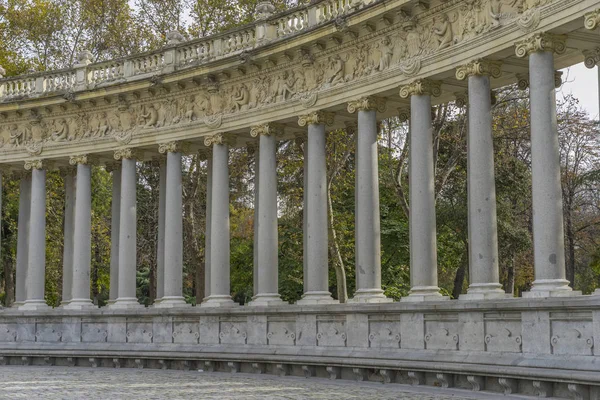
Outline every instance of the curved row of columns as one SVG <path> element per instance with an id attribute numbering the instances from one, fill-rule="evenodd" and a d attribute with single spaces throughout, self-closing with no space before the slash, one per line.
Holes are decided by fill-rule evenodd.
<path id="1" fill-rule="evenodd" d="M 574 295 L 565 276 L 560 167 L 555 97 L 554 53 L 564 51 L 564 36 L 550 34 L 538 34 L 516 45 L 518 57 L 529 56 L 530 83 L 535 279 L 532 290 L 524 295 L 541 297 Z M 490 77 L 500 76 L 499 62 L 479 59 L 458 68 L 456 75 L 459 80 L 467 79 L 469 97 L 468 166 L 468 210 L 470 287 L 462 300 L 505 298 L 499 280 L 490 83 Z M 410 99 L 410 254 L 411 292 L 403 301 L 445 300 L 438 287 L 431 98 L 441 93 L 441 82 L 423 79 L 402 87 L 399 96 Z M 375 97 L 367 97 L 348 103 L 348 112 L 357 113 L 356 188 L 356 290 L 351 302 L 388 302 L 381 287 L 380 232 L 376 112 L 384 110 L 383 100 Z M 304 294 L 298 304 L 327 304 L 336 302 L 328 290 L 326 126 L 332 124 L 334 115 L 323 110 L 299 116 L 299 125 L 307 127 L 304 192 Z M 253 127 L 250 134 L 258 139 L 255 222 L 255 259 L 254 296 L 250 305 L 260 306 L 279 305 L 283 303 L 278 292 L 278 257 L 276 144 L 282 125 L 271 123 Z M 206 241 L 206 297 L 201 304 L 207 307 L 230 307 L 236 305 L 230 297 L 229 149 L 225 135 L 217 134 L 204 139 L 213 156 L 209 160 Z M 136 297 L 136 157 L 134 149 L 119 149 L 114 158 L 122 162 L 113 168 L 113 190 L 110 306 L 117 308 L 139 307 Z M 159 220 L 157 307 L 173 307 L 186 305 L 182 293 L 183 254 L 181 149 L 176 142 L 159 145 L 159 151 L 166 154 L 166 164 L 161 165 Z M 17 305 L 24 308 L 44 308 L 45 218 L 45 173 L 40 160 L 25 163 L 32 174 L 21 179 L 17 255 Z M 65 176 L 66 204 L 65 229 L 65 268 L 63 303 L 66 308 L 84 308 L 92 305 L 89 297 L 91 209 L 91 175 L 86 156 L 71 157 L 70 163 L 77 166 L 76 178 L 70 170 Z"/>

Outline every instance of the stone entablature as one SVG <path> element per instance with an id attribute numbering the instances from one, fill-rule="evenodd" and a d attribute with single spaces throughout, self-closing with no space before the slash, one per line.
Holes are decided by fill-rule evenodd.
<path id="1" fill-rule="evenodd" d="M 410 2 L 403 0 L 387 2 L 360 0 L 327 0 L 279 14 L 268 15 L 268 7 L 260 11 L 259 18 L 254 24 L 207 38 L 183 43 L 177 34 L 169 35 L 169 44 L 159 51 L 97 64 L 89 64 L 89 55 L 82 54 L 75 68 L 0 80 L 0 161 L 7 163 L 20 162 L 30 157 L 57 158 L 76 153 L 110 152 L 121 146 L 137 147 L 174 140 L 191 140 L 220 131 L 244 137 L 252 126 L 292 118 L 315 109 L 325 109 L 367 96 L 391 97 L 401 106 L 402 101 L 396 97 L 398 87 L 422 78 L 453 79 L 454 68 L 467 64 L 477 57 L 492 56 L 537 31 L 554 29 L 573 20 L 588 21 L 595 4 L 590 0 L 570 0 L 518 1 L 508 4 L 497 0 Z M 509 65 L 493 86 L 517 81 Z M 569 52 L 559 64 L 569 65 L 575 57 L 582 57 L 580 52 Z M 449 101 L 447 94 L 438 101 Z M 390 116 L 397 107 L 390 107 Z"/>
<path id="2" fill-rule="evenodd" d="M 175 368 L 177 363 L 191 362 L 201 368 L 238 372 L 261 366 L 260 373 L 292 372 L 295 367 L 311 373 L 307 377 L 315 376 L 316 369 L 335 374 L 333 379 L 359 379 L 432 385 L 535 395 L 543 397 L 595 398 L 599 395 L 598 366 L 600 327 L 600 297 L 566 300 L 548 299 L 525 302 L 516 299 L 482 303 L 425 303 L 415 304 L 303 306 L 301 312 L 294 306 L 237 308 L 214 310 L 191 308 L 166 311 L 158 309 L 130 310 L 62 310 L 21 312 L 14 310 L 0 310 L 0 361 L 13 363 L 54 358 L 85 365 L 91 356 L 96 365 L 112 366 L 141 365 L 156 368 L 169 363 Z"/>

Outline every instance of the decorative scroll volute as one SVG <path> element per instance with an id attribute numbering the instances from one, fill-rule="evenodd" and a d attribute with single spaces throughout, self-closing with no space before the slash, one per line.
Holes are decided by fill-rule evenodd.
<path id="1" fill-rule="evenodd" d="M 319 125 L 323 124 L 329 126 L 333 125 L 334 119 L 334 114 L 330 112 L 321 111 L 317 111 L 312 113 L 299 116 L 298 122 L 299 126 L 303 127 L 310 124 Z"/>
<path id="2" fill-rule="evenodd" d="M 69 160 L 69 164 L 73 166 L 80 164 L 85 165 L 87 165 L 89 160 L 88 155 L 86 154 L 84 155 L 79 155 L 71 156 Z"/>
<path id="3" fill-rule="evenodd" d="M 204 141 L 205 146 L 210 147 L 211 147 L 216 144 L 220 144 L 221 145 L 226 144 L 226 141 L 223 135 L 224 134 L 219 133 L 205 138 Z"/>
<path id="4" fill-rule="evenodd" d="M 493 61 L 482 59 L 478 59 L 458 67 L 456 71 L 456 78 L 459 80 L 463 80 L 470 76 L 490 76 L 494 78 L 497 78 L 501 76 L 501 67 L 502 63 L 498 61 Z"/>
<path id="5" fill-rule="evenodd" d="M 176 141 L 170 141 L 172 142 L 163 143 L 159 144 L 159 148 L 158 149 L 159 153 L 163 154 L 170 153 L 175 153 L 180 152 L 182 151 L 182 147 L 180 143 Z"/>
<path id="6" fill-rule="evenodd" d="M 351 101 L 348 104 L 347 109 L 349 113 L 354 113 L 357 111 L 376 111 L 381 113 L 385 112 L 386 108 L 385 99 L 378 97 L 368 96 L 370 97 L 364 97 L 357 100 Z"/>
<path id="7" fill-rule="evenodd" d="M 537 33 L 524 40 L 520 41 L 515 44 L 515 52 L 517 57 L 525 57 L 536 52 L 552 52 L 558 54 L 563 54 L 566 50 L 566 42 L 567 36 L 548 33 Z"/>
<path id="8" fill-rule="evenodd" d="M 39 170 L 43 168 L 43 165 L 42 160 L 38 159 L 34 160 L 29 160 L 25 161 L 24 166 L 25 170 L 31 170 L 35 169 Z"/>
<path id="9" fill-rule="evenodd" d="M 600 23 L 600 9 L 593 11 L 586 14 L 585 13 L 584 20 L 584 25 L 586 29 L 593 30 L 597 28 L 599 23 Z"/>
<path id="10" fill-rule="evenodd" d="M 263 135 L 268 136 L 272 135 L 279 136 L 283 134 L 283 127 L 281 124 L 271 123 L 264 124 L 258 125 L 251 127 L 250 132 L 251 136 L 255 138 Z"/>
<path id="11" fill-rule="evenodd" d="M 400 88 L 400 97 L 407 98 L 413 95 L 430 95 L 436 97 L 441 95 L 441 81 L 438 81 L 426 79 L 422 79 L 413 82 Z"/>
<path id="12" fill-rule="evenodd" d="M 586 67 L 590 69 L 593 68 L 600 63 L 600 47 L 597 48 L 593 50 L 587 50 L 583 51 L 584 59 L 585 57 L 584 63 Z"/>
<path id="13" fill-rule="evenodd" d="M 132 159 L 136 158 L 136 153 L 134 149 L 130 148 L 122 148 L 124 149 L 119 149 L 115 151 L 114 155 L 114 159 L 117 160 L 128 159 Z"/>
<path id="14" fill-rule="evenodd" d="M 405 122 L 409 120 L 410 118 L 411 113 L 410 108 L 406 107 L 400 107 L 402 108 L 398 108 L 398 115 L 400 122 Z"/>

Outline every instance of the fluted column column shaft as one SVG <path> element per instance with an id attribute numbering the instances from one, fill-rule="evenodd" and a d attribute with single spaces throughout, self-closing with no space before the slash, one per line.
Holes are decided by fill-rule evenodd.
<path id="1" fill-rule="evenodd" d="M 44 295 L 45 289 L 45 260 L 46 210 L 46 170 L 34 166 L 32 169 L 31 188 L 30 223 L 28 249 L 28 266 L 26 283 L 27 287 L 26 294 L 26 300 L 22 308 L 32 308 L 34 309 L 47 307 Z"/>
<path id="2" fill-rule="evenodd" d="M 75 193 L 75 212 L 73 230 L 73 268 L 72 293 L 71 302 L 65 307 L 72 308 L 79 308 L 93 305 L 90 298 L 91 243 L 91 167 L 85 162 L 77 162 L 77 173 Z"/>
<path id="3" fill-rule="evenodd" d="M 158 216 L 158 226 L 157 249 L 157 266 L 156 289 L 156 298 L 155 303 L 159 303 L 163 299 L 165 288 L 165 215 L 166 193 L 167 188 L 166 184 L 167 176 L 167 168 L 165 160 L 161 159 L 159 163 L 159 193 Z"/>
<path id="4" fill-rule="evenodd" d="M 205 298 L 210 297 L 211 289 L 211 231 L 212 209 L 212 190 L 213 162 L 210 156 L 207 161 L 207 186 L 206 209 L 206 222 L 205 245 Z M 202 299 L 198 299 L 199 303 Z"/>
<path id="5" fill-rule="evenodd" d="M 260 176 L 260 147 L 255 153 L 255 163 L 254 198 L 254 219 L 253 242 L 253 296 L 255 296 L 259 293 L 258 289 L 259 285 L 258 279 L 259 275 L 258 268 L 259 270 L 259 254 L 261 250 L 259 239 L 258 240 L 259 234 L 260 216 L 259 212 L 260 206 L 259 198 Z"/>
<path id="6" fill-rule="evenodd" d="M 566 278 L 564 244 L 564 235 L 559 146 L 556 111 L 554 57 L 551 51 L 541 51 L 529 54 L 531 123 L 532 181 L 534 260 L 535 279 L 530 295 L 550 295 L 553 291 L 570 292 Z"/>
<path id="7" fill-rule="evenodd" d="M 75 215 L 75 180 L 74 171 L 69 168 L 64 174 L 63 178 L 64 182 L 65 198 L 64 232 L 63 255 L 63 277 L 62 300 L 61 305 L 66 305 L 72 300 L 73 276 L 73 244 L 74 234 L 73 227 Z"/>
<path id="8" fill-rule="evenodd" d="M 468 122 L 469 126 L 467 140 L 468 202 L 469 272 L 470 284 L 467 295 L 460 297 L 466 299 L 503 298 L 505 294 L 499 282 L 498 244 L 497 238 L 496 199 L 495 189 L 493 140 L 490 86 L 490 77 L 486 75 L 473 75 L 468 78 L 468 94 L 469 101 Z"/>
<path id="9" fill-rule="evenodd" d="M 118 296 L 119 272 L 119 238 L 120 220 L 121 176 L 121 170 L 120 165 L 112 170 L 112 192 L 111 215 L 111 240 L 110 263 L 110 282 L 109 305 L 114 303 Z"/>
<path id="10" fill-rule="evenodd" d="M 437 263 L 435 202 L 434 182 L 433 145 L 433 132 L 431 110 L 431 95 L 426 92 L 421 94 L 412 94 L 411 100 L 409 183 L 410 214 L 409 212 L 411 295 L 402 300 L 409 301 L 419 301 L 441 298 L 438 286 Z"/>
<path id="11" fill-rule="evenodd" d="M 212 144 L 213 169 L 212 182 L 211 225 L 211 243 L 210 263 L 211 270 L 210 274 L 211 284 L 210 294 L 201 305 L 207 307 L 212 306 L 221 307 L 234 305 L 230 295 L 230 224 L 229 201 L 229 147 L 219 135 Z M 212 143 L 204 141 L 207 145 Z"/>
<path id="12" fill-rule="evenodd" d="M 175 149 L 171 149 L 172 151 L 167 151 L 166 174 L 166 184 L 164 232 L 164 296 L 157 307 L 172 306 L 182 306 L 186 304 L 182 294 L 183 276 L 183 215 L 182 192 L 182 175 L 181 166 L 182 156 L 181 152 Z"/>
<path id="13" fill-rule="evenodd" d="M 29 231 L 31 183 L 31 176 L 28 174 L 23 174 L 20 179 L 19 200 L 19 212 L 17 230 L 17 243 L 16 266 L 15 300 L 14 307 L 22 305 L 26 299 L 26 280 L 28 264 L 28 243 Z"/>
<path id="14" fill-rule="evenodd" d="M 260 305 L 281 304 L 282 302 L 278 293 L 278 227 L 277 204 L 277 174 L 276 157 L 277 143 L 275 134 L 265 132 L 270 127 L 260 127 L 264 131 L 259 134 L 259 168 L 258 173 L 259 177 L 258 206 L 258 243 L 259 247 L 258 258 L 258 290 L 250 305 Z"/>
<path id="15" fill-rule="evenodd" d="M 136 252 L 137 248 L 136 231 L 137 222 L 136 193 L 137 180 L 136 179 L 136 160 L 132 157 L 127 158 L 122 157 L 121 174 L 121 189 L 119 231 L 119 274 L 118 297 L 112 307 L 117 308 L 126 308 L 139 306 L 136 294 Z"/>

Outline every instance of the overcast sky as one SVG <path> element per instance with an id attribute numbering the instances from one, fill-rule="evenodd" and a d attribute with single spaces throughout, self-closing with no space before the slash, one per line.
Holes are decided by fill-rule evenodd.
<path id="1" fill-rule="evenodd" d="M 562 95 L 571 94 L 580 101 L 580 105 L 588 112 L 590 118 L 597 120 L 599 112 L 598 77 L 597 67 L 593 69 L 586 68 L 584 64 L 581 63 L 563 70 L 563 80 L 567 80 L 557 92 L 557 97 Z"/>

